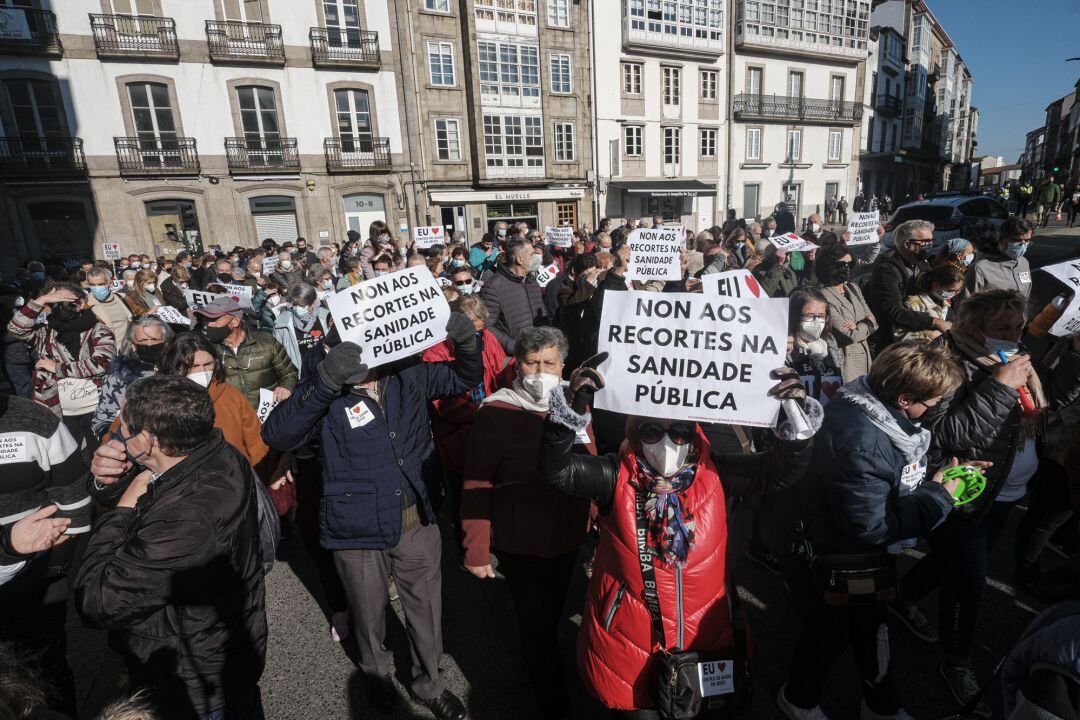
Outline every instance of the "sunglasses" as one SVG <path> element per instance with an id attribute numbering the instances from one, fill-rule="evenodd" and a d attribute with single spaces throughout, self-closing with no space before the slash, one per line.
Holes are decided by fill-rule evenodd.
<path id="1" fill-rule="evenodd" d="M 459 287 L 463 286 L 472 285 L 474 281 L 472 280 L 454 280 L 454 285 Z"/>
<path id="2" fill-rule="evenodd" d="M 660 423 L 648 422 L 637 426 L 638 434 L 642 442 L 646 444 L 653 444 L 661 441 L 665 434 L 677 445 L 686 445 L 692 443 L 696 434 L 692 426 L 684 423 L 677 423 L 665 428 Z"/>

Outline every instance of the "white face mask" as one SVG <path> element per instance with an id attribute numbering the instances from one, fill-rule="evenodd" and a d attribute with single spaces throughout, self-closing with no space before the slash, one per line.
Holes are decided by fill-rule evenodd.
<path id="1" fill-rule="evenodd" d="M 957 292 L 955 291 L 943 291 L 938 295 L 941 299 L 946 301 L 951 299 L 956 296 Z"/>
<path id="2" fill-rule="evenodd" d="M 16 298 L 15 302 L 14 307 L 23 307 L 25 303 L 25 299 L 21 296 Z"/>
<path id="3" fill-rule="evenodd" d="M 804 321 L 800 322 L 800 331 L 805 338 L 812 340 L 817 340 L 821 335 L 825 326 L 825 320 L 813 320 L 811 321 Z"/>
<path id="4" fill-rule="evenodd" d="M 466 295 L 474 294 L 477 290 L 477 285 L 475 281 L 474 281 L 469 284 L 461 286 L 455 286 L 459 293 Z"/>
<path id="5" fill-rule="evenodd" d="M 601 246 L 600 248 L 600 252 L 606 254 L 612 253 L 611 252 L 611 248 L 609 247 L 605 247 Z"/>
<path id="6" fill-rule="evenodd" d="M 690 449 L 690 444 L 678 445 L 665 433 L 662 439 L 656 443 L 642 444 L 644 458 L 651 467 L 664 477 L 670 477 L 679 471 L 685 463 Z"/>
<path id="7" fill-rule="evenodd" d="M 1009 360 L 1018 352 L 1019 348 L 1016 342 L 987 337 L 984 341 L 984 345 L 992 355 L 996 356 L 999 351 L 1003 352 Z"/>
<path id="8" fill-rule="evenodd" d="M 540 266 L 542 261 L 542 257 L 534 253 L 530 258 L 529 262 L 528 267 L 529 272 L 534 272 L 538 270 Z"/>
<path id="9" fill-rule="evenodd" d="M 153 294 L 156 289 L 156 284 L 151 283 L 144 285 L 144 291 L 148 294 Z"/>
<path id="10" fill-rule="evenodd" d="M 187 377 L 194 382 L 204 387 L 208 387 L 211 381 L 213 375 L 212 371 L 198 371 L 198 372 L 187 373 Z"/>
<path id="11" fill-rule="evenodd" d="M 545 402 L 548 398 L 552 390 L 560 384 L 561 378 L 558 376 L 546 373 L 535 373 L 521 378 L 521 383 L 523 388 L 530 396 L 533 401 L 537 403 Z"/>
<path id="12" fill-rule="evenodd" d="M 286 271 L 291 270 L 292 266 L 292 262 L 289 260 L 284 260 L 279 263 L 281 268 Z"/>
<path id="13" fill-rule="evenodd" d="M 974 260 L 974 254 L 967 254 L 963 259 L 963 265 L 966 267 L 971 265 Z"/>
<path id="14" fill-rule="evenodd" d="M 252 277 L 257 279 L 261 277 L 261 271 L 255 270 L 257 271 L 250 271 L 250 273 Z"/>
<path id="15" fill-rule="evenodd" d="M 185 282 L 177 284 L 178 288 L 182 290 L 186 290 L 189 289 L 189 284 Z"/>
<path id="16" fill-rule="evenodd" d="M 124 282 L 126 287 L 131 288 L 134 286 L 134 279 L 125 279 Z"/>

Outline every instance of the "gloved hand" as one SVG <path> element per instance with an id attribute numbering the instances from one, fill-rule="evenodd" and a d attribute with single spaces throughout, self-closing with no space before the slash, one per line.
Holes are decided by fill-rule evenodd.
<path id="1" fill-rule="evenodd" d="M 331 387 L 336 388 L 361 382 L 367 376 L 368 368 L 362 361 L 361 347 L 352 342 L 343 342 L 331 349 L 319 366 L 318 371 L 323 381 Z"/>
<path id="2" fill-rule="evenodd" d="M 781 400 L 794 399 L 801 405 L 805 405 L 804 401 L 807 396 L 805 386 L 797 372 L 790 367 L 781 367 L 770 372 L 770 378 L 781 381 L 767 392 L 769 396 Z"/>
<path id="3" fill-rule="evenodd" d="M 476 352 L 476 332 L 473 322 L 465 314 L 458 312 L 451 312 L 446 327 L 447 335 L 453 342 L 457 351 L 466 354 L 472 354 Z"/>

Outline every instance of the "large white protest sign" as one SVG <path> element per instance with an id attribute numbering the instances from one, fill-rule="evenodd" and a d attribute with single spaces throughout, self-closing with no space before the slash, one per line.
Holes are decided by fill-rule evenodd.
<path id="1" fill-rule="evenodd" d="M 172 306 L 166 305 L 161 305 L 150 312 L 168 324 L 173 324 L 190 326 L 191 323 L 188 317 Z"/>
<path id="2" fill-rule="evenodd" d="M 257 416 L 260 424 L 264 423 L 266 419 L 277 404 L 273 397 L 274 393 L 273 389 L 260 388 L 259 395 L 259 405 L 257 411 Z"/>
<path id="3" fill-rule="evenodd" d="M 250 287 L 246 285 L 232 284 L 221 284 L 225 290 L 227 295 L 236 299 L 242 308 L 248 308 L 252 307 L 252 291 Z"/>
<path id="4" fill-rule="evenodd" d="M 702 292 L 707 295 L 714 295 L 738 299 L 745 298 L 759 298 L 768 297 L 767 293 L 761 288 L 757 280 L 749 270 L 740 269 L 729 271 L 704 275 L 701 279 L 702 283 Z"/>
<path id="5" fill-rule="evenodd" d="M 443 340 L 450 310 L 441 288 L 426 267 L 418 266 L 403 271 L 395 272 L 351 286 L 329 297 L 327 304 L 342 340 L 355 342 L 361 348 L 363 362 L 369 367 L 375 367 L 419 353 Z"/>
<path id="6" fill-rule="evenodd" d="M 777 236 L 773 236 L 768 239 L 778 250 L 789 251 L 808 251 L 817 249 L 819 246 L 806 240 L 794 233 L 788 233 Z"/>
<path id="7" fill-rule="evenodd" d="M 625 276 L 627 280 L 649 281 L 653 280 L 670 281 L 677 281 L 682 278 L 681 253 L 684 247 L 684 240 L 681 233 L 673 228 L 660 228 L 656 229 L 638 229 L 631 232 L 628 239 L 629 253 L 628 269 Z"/>
<path id="8" fill-rule="evenodd" d="M 280 262 L 280 258 L 277 254 L 272 256 L 266 257 L 262 260 L 262 272 L 263 276 L 268 276 L 274 272 L 275 272 Z"/>
<path id="9" fill-rule="evenodd" d="M 103 243 L 103 255 L 105 260 L 118 260 L 121 258 L 120 243 L 107 243 Z"/>
<path id="10" fill-rule="evenodd" d="M 536 280 L 541 288 L 546 288 L 549 283 L 558 275 L 560 271 L 557 263 L 552 263 L 552 264 L 539 270 L 536 276 Z"/>
<path id="11" fill-rule="evenodd" d="M 1074 293 L 1068 304 L 1063 309 L 1062 314 L 1051 328 L 1050 333 L 1059 337 L 1070 337 L 1080 334 L 1080 280 L 1080 261 L 1072 260 L 1040 268 L 1062 282 Z M 1025 282 L 1030 282 L 1030 275 Z"/>
<path id="12" fill-rule="evenodd" d="M 545 242 L 556 247 L 567 248 L 572 247 L 573 241 L 573 227 L 559 227 L 545 226 Z"/>
<path id="13" fill-rule="evenodd" d="M 207 306 L 215 300 L 221 298 L 235 299 L 239 303 L 239 298 L 233 295 L 195 290 L 188 289 L 184 291 L 184 297 L 189 306 L 194 308 Z"/>
<path id="14" fill-rule="evenodd" d="M 877 231 L 880 221 L 880 217 L 877 211 L 853 213 L 849 216 L 848 228 L 852 238 L 846 243 L 849 246 L 875 243 L 879 241 Z"/>
<path id="15" fill-rule="evenodd" d="M 445 236 L 444 229 L 440 226 L 422 226 L 414 229 L 413 238 L 418 249 L 428 249 L 434 245 L 445 242 Z"/>
<path id="16" fill-rule="evenodd" d="M 598 350 L 610 356 L 600 367 L 608 388 L 596 395 L 596 407 L 630 415 L 709 422 L 720 422 L 766 427 L 775 425 L 781 402 L 767 397 L 767 392 L 775 383 L 769 372 L 784 365 L 787 332 L 788 300 L 744 295 L 739 298 L 687 293 L 657 293 L 630 291 L 605 295 Z"/>

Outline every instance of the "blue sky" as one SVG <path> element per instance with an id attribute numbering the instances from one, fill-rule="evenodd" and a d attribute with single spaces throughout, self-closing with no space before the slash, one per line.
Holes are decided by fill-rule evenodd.
<path id="1" fill-rule="evenodd" d="M 1023 149 L 1025 133 L 1043 124 L 1046 105 L 1070 91 L 1080 75 L 1080 61 L 1064 62 L 1067 57 L 1080 57 L 1080 0 L 928 0 L 929 6 L 955 44 L 973 76 L 974 81 L 973 102 L 980 110 L 977 153 L 981 155 L 1003 155 L 1007 162 L 1015 162 Z"/>

